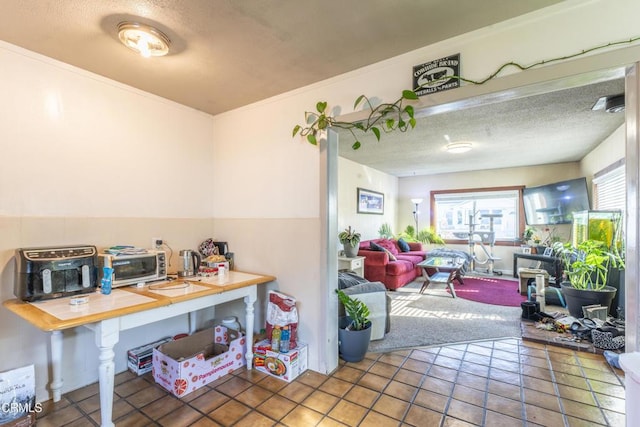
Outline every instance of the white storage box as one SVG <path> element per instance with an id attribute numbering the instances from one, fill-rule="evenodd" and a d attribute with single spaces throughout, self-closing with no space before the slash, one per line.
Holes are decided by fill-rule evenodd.
<path id="1" fill-rule="evenodd" d="M 127 364 L 130 371 L 138 375 L 141 375 L 152 370 L 153 349 L 172 340 L 172 337 L 166 337 L 155 342 L 151 343 L 128 350 L 127 355 L 128 360 Z"/>
<path id="2" fill-rule="evenodd" d="M 24 367 L 18 368 L 0 373 L 0 424 L 4 427 L 24 427 L 35 425 L 35 414 L 42 409 L 41 405 L 36 403 L 35 398 L 35 374 L 34 365 L 29 365 Z"/>
<path id="3" fill-rule="evenodd" d="M 204 330 L 182 339 L 166 343 L 153 350 L 153 376 L 155 381 L 177 397 L 182 397 L 195 390 L 245 365 L 246 338 L 241 332 L 229 329 L 223 326 L 216 326 L 215 329 Z"/>
<path id="4" fill-rule="evenodd" d="M 255 369 L 288 382 L 291 382 L 307 369 L 308 348 L 306 344 L 299 342 L 297 346 L 286 353 L 275 352 L 271 350 L 270 340 L 263 340 L 255 344 L 253 348 L 254 355 L 253 362 Z"/>

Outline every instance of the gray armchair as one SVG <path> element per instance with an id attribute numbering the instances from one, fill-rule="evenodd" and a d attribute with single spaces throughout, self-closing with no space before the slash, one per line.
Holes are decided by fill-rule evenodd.
<path id="1" fill-rule="evenodd" d="M 387 295 L 385 285 L 381 282 L 370 282 L 352 272 L 345 271 L 339 273 L 339 287 L 348 295 L 359 299 L 368 306 L 370 313 L 369 319 L 372 323 L 372 329 L 371 340 L 378 340 L 384 338 L 385 333 L 390 332 L 390 318 L 391 298 Z M 339 310 L 339 316 L 345 316 L 344 308 L 340 303 Z"/>

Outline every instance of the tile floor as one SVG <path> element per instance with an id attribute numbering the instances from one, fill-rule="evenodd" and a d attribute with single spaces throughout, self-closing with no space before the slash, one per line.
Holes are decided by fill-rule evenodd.
<path id="1" fill-rule="evenodd" d="M 624 373 L 609 366 L 601 355 L 515 339 L 498 340 L 370 354 L 360 363 L 340 363 L 339 369 L 329 376 L 308 371 L 290 384 L 255 371 L 238 370 L 180 399 L 175 398 L 154 383 L 149 373 L 139 378 L 128 372 L 116 375 L 114 419 L 117 426 L 283 426 L 299 427 L 308 426 L 591 426 L 599 425 L 625 426 Z M 84 426 L 100 425 L 98 385 L 93 384 L 67 394 L 56 405 L 48 401 L 38 418 L 37 427 Z"/>

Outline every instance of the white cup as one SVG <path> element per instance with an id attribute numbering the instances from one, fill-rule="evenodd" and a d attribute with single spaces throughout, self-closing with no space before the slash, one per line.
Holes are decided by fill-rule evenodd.
<path id="1" fill-rule="evenodd" d="M 224 276 L 226 274 L 226 270 L 224 266 L 219 266 L 218 269 L 218 276 Z"/>

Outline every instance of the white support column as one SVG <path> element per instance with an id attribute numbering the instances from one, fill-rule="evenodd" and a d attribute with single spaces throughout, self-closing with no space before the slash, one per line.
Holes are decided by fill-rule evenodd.
<path id="1" fill-rule="evenodd" d="M 61 389 L 63 384 L 62 371 L 63 345 L 63 332 L 58 330 L 51 333 L 51 352 L 52 374 L 52 380 L 50 384 L 54 402 L 57 402 L 61 400 Z"/>
<path id="2" fill-rule="evenodd" d="M 640 227 L 638 222 L 640 217 L 640 97 L 640 75 L 639 71 L 640 63 L 636 64 L 628 69 L 625 81 L 625 100 L 626 146 L 626 178 L 627 190 L 625 240 L 626 246 L 625 273 L 625 308 L 626 352 L 633 352 L 640 351 L 640 283 L 638 279 L 640 275 Z M 627 394 L 627 403 L 633 402 Z"/>

